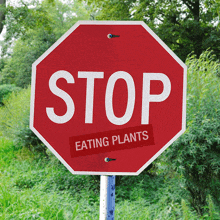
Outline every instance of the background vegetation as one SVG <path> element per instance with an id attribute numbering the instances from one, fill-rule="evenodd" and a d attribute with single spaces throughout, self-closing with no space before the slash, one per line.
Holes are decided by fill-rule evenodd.
<path id="1" fill-rule="evenodd" d="M 210 47 L 219 58 L 220 56 L 220 31 L 215 27 L 218 25 L 219 17 L 219 0 L 160 0 L 156 1 L 148 0 L 116 0 L 112 1 L 106 0 L 85 0 L 92 7 L 91 11 L 94 19 L 115 20 L 140 20 L 145 21 L 150 28 L 183 60 L 184 61 L 189 53 L 194 52 L 198 58 L 201 53 Z"/>
<path id="2" fill-rule="evenodd" d="M 1 7 L 2 19 L 7 29 L 4 41 L 1 42 L 0 73 L 0 219 L 98 219 L 99 209 L 99 176 L 82 176 L 72 175 L 45 147 L 31 131 L 29 127 L 31 64 L 78 20 L 99 19 L 124 20 L 144 20 L 188 66 L 187 117 L 187 131 L 147 169 L 138 176 L 116 176 L 116 219 L 220 219 L 220 85 L 220 66 L 219 62 L 220 50 L 220 38 L 218 26 L 219 16 L 219 1 L 203 0 L 192 0 L 150 1 L 146 0 L 106 1 L 95 0 L 79 1 L 67 0 L 62 2 L 58 0 L 44 0 L 40 2 L 34 1 L 18 1 L 17 6 L 12 5 L 9 0 L 7 7 Z"/>

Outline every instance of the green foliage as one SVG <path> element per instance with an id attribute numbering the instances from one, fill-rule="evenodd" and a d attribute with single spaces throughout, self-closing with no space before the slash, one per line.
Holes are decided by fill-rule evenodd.
<path id="1" fill-rule="evenodd" d="M 55 156 L 50 155 L 50 160 L 44 157 L 40 157 L 26 148 L 21 148 L 15 147 L 11 141 L 4 139 L 0 139 L 0 219 L 8 220 L 15 219 L 43 219 L 47 220 L 56 219 L 99 219 L 99 190 L 100 184 L 99 182 L 100 176 L 92 176 L 72 175 L 63 165 L 59 163 Z M 197 215 L 186 201 L 186 196 L 183 186 L 183 182 L 179 181 L 179 177 L 173 175 L 172 178 L 165 178 L 163 174 L 153 176 L 146 173 L 143 173 L 138 176 L 124 176 L 120 178 L 117 176 L 116 181 L 117 185 L 116 190 L 116 202 L 115 219 L 122 219 L 130 220 L 139 219 L 164 219 L 168 220 L 179 219 L 188 219 L 193 220 L 204 219 L 202 220 L 219 219 L 219 214 L 215 211 L 216 207 L 212 201 L 211 197 L 208 197 L 208 206 L 204 207 L 205 211 L 203 218 Z"/>
<path id="2" fill-rule="evenodd" d="M 43 27 L 45 31 L 47 31 L 51 32 L 51 24 L 49 23 L 53 22 L 48 18 L 47 13 L 47 12 L 43 7 L 39 7 L 39 6 L 33 8 L 29 8 L 27 4 L 23 3 L 23 5 L 19 7 L 14 7 L 10 5 L 9 4 L 6 8 L 6 19 L 7 31 L 6 40 L 8 40 L 8 38 L 14 38 L 18 39 L 18 37 L 22 36 L 23 38 L 27 37 L 28 33 L 27 32 L 32 29 L 36 28 L 40 28 Z"/>
<path id="3" fill-rule="evenodd" d="M 206 199 L 209 193 L 211 194 L 217 203 L 220 204 L 220 196 L 219 192 L 220 182 L 220 125 L 220 80 L 216 75 L 216 71 L 219 70 L 219 63 L 214 61 L 210 52 L 206 51 L 197 60 L 194 55 L 187 59 L 188 71 L 188 84 L 187 107 L 187 130 L 168 150 L 165 156 L 167 161 L 172 161 L 173 166 L 184 175 L 186 187 L 189 191 L 191 195 L 191 204 L 201 215 L 204 211 L 203 208 L 207 203 Z"/>
<path id="4" fill-rule="evenodd" d="M 16 150 L 14 145 L 12 141 L 7 139 L 1 138 L 0 139 L 0 165 L 1 163 L 0 170 L 0 178 L 1 176 L 1 175 L 4 169 L 4 167 L 8 167 L 15 158 L 15 156 Z M 2 147 L 3 146 L 5 147 Z"/>
<path id="5" fill-rule="evenodd" d="M 6 0 L 1 0 L 0 5 L 0 34 L 2 32 L 4 24 L 5 16 L 5 9 L 4 11 L 5 6 L 4 8 Z"/>
<path id="6" fill-rule="evenodd" d="M 55 38 L 51 35 L 46 32 L 42 31 L 37 33 L 33 35 L 34 37 L 24 40 L 18 39 L 14 47 L 12 56 L 8 59 L 4 67 L 1 72 L 2 76 L 1 83 L 12 83 L 17 85 L 18 86 L 22 87 L 26 87 L 30 84 L 31 80 L 31 75 L 32 63 L 46 50 L 55 42 Z M 31 49 L 30 50 L 30 45 L 32 45 Z"/>
<path id="7" fill-rule="evenodd" d="M 16 85 L 10 84 L 3 84 L 5 85 L 0 85 L 0 106 L 4 105 L 3 104 L 3 101 L 9 97 L 9 96 L 12 92 L 16 92 L 20 90 L 20 88 L 15 86 Z"/>
<path id="8" fill-rule="evenodd" d="M 21 91 L 16 93 L 12 93 L 10 97 L 4 102 L 4 106 L 0 108 L 0 134 L 14 141 L 15 145 L 18 146 L 22 146 L 30 148 L 41 151 L 45 151 L 45 147 L 44 146 L 41 142 L 34 134 L 30 129 L 29 126 L 30 103 L 30 86 L 29 88 L 21 90 Z"/>
<path id="9" fill-rule="evenodd" d="M 181 203 L 183 211 L 183 219 L 185 220 L 189 220 L 190 219 L 189 216 L 189 209 L 187 205 L 186 204 L 185 200 L 183 199 L 182 198 Z"/>
<path id="10" fill-rule="evenodd" d="M 138 1 L 134 0 L 116 0 L 112 1 L 106 0 L 86 0 L 87 3 L 90 4 L 92 8 L 91 13 L 94 18 L 100 20 L 138 20 L 145 21 L 147 24 L 182 60 L 185 60 L 188 54 L 194 51 L 197 57 L 206 49 L 211 48 L 219 58 L 220 56 L 220 31 L 215 27 L 219 20 L 218 10 L 220 3 L 212 0 L 200 0 L 202 1 L 194 0 L 165 0 L 161 1 L 141 0 Z"/>
<path id="11" fill-rule="evenodd" d="M 77 21 L 80 20 L 87 19 L 88 17 L 85 7 L 76 1 L 69 1 L 65 4 L 57 0 L 49 1 L 44 0 L 41 4 L 39 3 L 33 6 L 33 3 L 21 4 L 21 7 L 14 7 L 9 5 L 6 9 L 6 28 L 7 26 L 6 38 L 3 43 L 2 48 L 2 68 L 0 68 L 0 72 L 1 76 L 0 80 L 0 84 L 14 84 L 20 87 L 26 88 L 31 83 L 31 75 L 32 63 L 38 58 L 60 37 Z"/>
<path id="12" fill-rule="evenodd" d="M 210 219 L 214 219 L 214 212 L 215 214 L 214 205 L 212 199 L 210 195 L 208 195 L 208 203 L 209 213 Z"/>

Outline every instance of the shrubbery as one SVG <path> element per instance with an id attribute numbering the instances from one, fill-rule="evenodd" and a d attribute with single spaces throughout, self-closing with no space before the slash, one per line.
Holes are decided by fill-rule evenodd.
<path id="1" fill-rule="evenodd" d="M 22 146 L 41 151 L 45 151 L 45 148 L 41 141 L 36 137 L 34 133 L 30 130 L 29 125 L 30 103 L 30 87 L 26 89 L 24 89 L 16 93 L 12 93 L 10 97 L 4 102 L 4 106 L 0 108 L 0 137 L 2 133 L 2 135 L 14 141 L 14 144 L 17 145 Z"/>
<path id="2" fill-rule="evenodd" d="M 172 166 L 181 172 L 184 176 L 187 190 L 190 192 L 191 198 L 191 203 L 198 213 L 202 214 L 204 211 L 203 207 L 207 204 L 207 197 L 210 193 L 220 205 L 220 194 L 218 189 L 220 188 L 220 80 L 216 75 L 219 68 L 219 63 L 215 61 L 210 52 L 206 51 L 197 59 L 193 56 L 189 57 L 186 63 L 188 67 L 188 84 L 187 88 L 188 92 L 187 97 L 187 129 L 184 135 L 183 135 L 166 151 L 166 155 L 163 157 L 168 161 L 172 161 Z"/>
<path id="3" fill-rule="evenodd" d="M 0 106 L 3 106 L 4 104 L 3 102 L 5 98 L 6 100 L 12 92 L 16 92 L 20 90 L 20 88 L 15 86 L 16 85 L 10 84 L 3 84 L 5 85 L 0 85 Z"/>

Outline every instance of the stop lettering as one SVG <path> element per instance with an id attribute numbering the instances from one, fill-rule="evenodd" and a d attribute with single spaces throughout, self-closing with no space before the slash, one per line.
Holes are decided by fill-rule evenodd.
<path id="1" fill-rule="evenodd" d="M 113 124 L 118 125 L 122 125 L 127 123 L 131 118 L 133 114 L 135 103 L 135 98 L 136 94 L 135 87 L 135 83 L 132 76 L 128 73 L 123 71 L 119 71 L 112 74 L 109 78 L 106 86 L 105 101 L 105 105 L 106 115 L 109 121 Z M 141 124 L 149 124 L 149 106 L 150 102 L 161 102 L 165 100 L 169 96 L 171 89 L 171 84 L 169 78 L 165 74 L 159 73 L 143 73 L 143 84 L 142 105 L 141 120 Z M 49 84 L 50 89 L 53 94 L 61 98 L 65 103 L 67 107 L 67 110 L 65 114 L 61 116 L 56 115 L 54 111 L 54 107 L 47 107 L 46 110 L 48 118 L 55 123 L 62 124 L 68 122 L 73 116 L 75 111 L 75 107 L 74 102 L 69 94 L 62 90 L 58 88 L 56 84 L 58 79 L 63 78 L 69 83 L 74 84 L 75 82 L 74 78 L 69 72 L 62 70 L 64 71 L 57 71 L 50 77 Z M 95 86 L 95 79 L 104 79 L 104 72 L 78 72 L 78 78 L 84 78 L 87 80 L 86 85 L 86 97 L 85 120 L 86 124 L 93 123 L 94 94 Z M 127 107 L 124 116 L 120 117 L 115 116 L 113 108 L 113 96 L 114 88 L 115 84 L 118 79 L 122 79 L 126 82 L 128 93 Z M 151 80 L 158 80 L 162 82 L 164 88 L 162 93 L 158 95 L 150 95 L 150 84 Z"/>

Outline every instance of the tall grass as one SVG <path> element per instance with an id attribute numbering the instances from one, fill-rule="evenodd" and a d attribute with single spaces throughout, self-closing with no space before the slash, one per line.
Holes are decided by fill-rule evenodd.
<path id="1" fill-rule="evenodd" d="M 4 106 L 0 108 L 0 137 L 1 135 L 10 139 L 14 142 L 15 146 L 20 146 L 27 147 L 30 149 L 34 149 L 36 150 L 45 152 L 45 147 L 42 143 L 29 128 L 30 103 L 30 96 L 31 90 L 29 86 L 27 89 L 22 89 L 21 91 L 12 93 L 8 98 L 4 100 Z"/>
<path id="2" fill-rule="evenodd" d="M 36 154 L 27 149 L 29 148 L 15 147 L 12 142 L 6 139 L 0 139 L 0 220 L 30 220 L 34 219 L 45 220 L 50 220 L 93 219 L 91 220 L 99 219 L 99 182 L 90 176 L 73 175 L 61 164 L 52 155 L 50 160 Z M 155 176 L 151 176 L 144 174 L 137 177 L 122 177 L 120 185 L 116 185 L 116 204 L 115 219 L 135 220 L 136 219 L 144 220 L 148 219 L 150 220 L 159 219 L 163 220 L 184 219 L 196 220 L 201 219 L 215 219 L 216 213 L 214 212 L 216 208 L 210 196 L 209 199 L 209 206 L 205 207 L 206 211 L 206 217 L 199 217 L 186 202 L 183 202 L 182 198 L 187 199 L 182 187 L 176 179 L 167 179 L 161 174 Z"/>
<path id="3" fill-rule="evenodd" d="M 12 93 L 8 99 L 4 100 L 4 106 L 0 108 L 0 122 L 1 120 L 0 129 L 1 133 L 6 137 L 10 138 L 12 140 L 17 141 L 16 132 L 16 131 L 20 130 L 25 126 L 29 126 L 27 125 L 29 124 L 25 125 L 24 122 L 26 118 L 28 122 L 29 117 L 30 105 L 30 88 L 26 89 L 24 89 L 21 91 L 17 93 Z"/>

